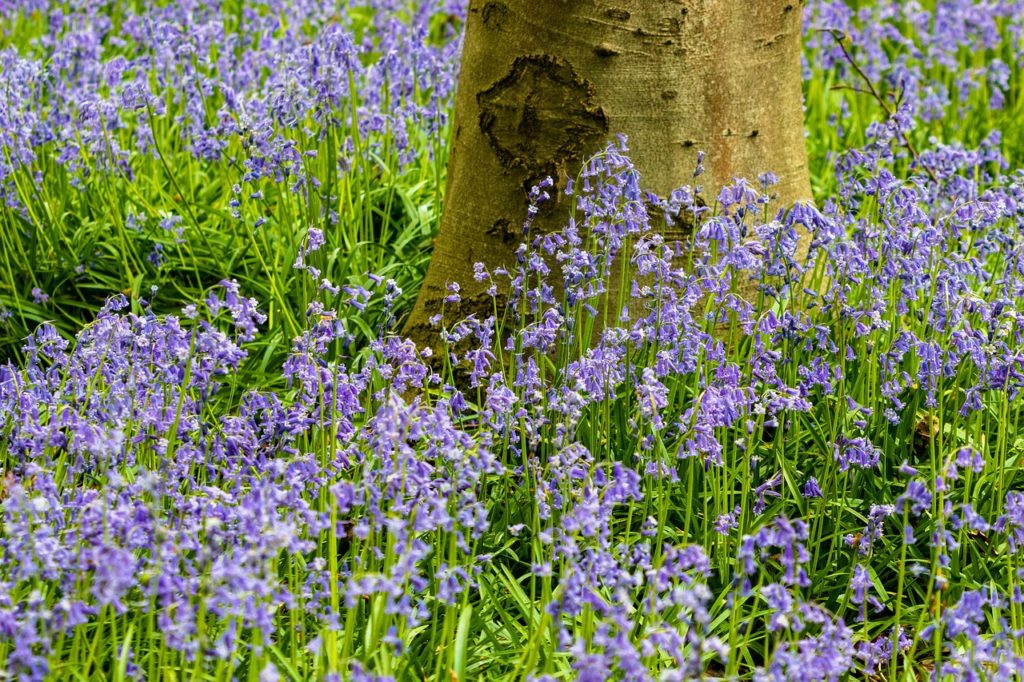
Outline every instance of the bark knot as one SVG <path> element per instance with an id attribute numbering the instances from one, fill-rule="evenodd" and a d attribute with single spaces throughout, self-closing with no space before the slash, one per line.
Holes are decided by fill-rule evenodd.
<path id="1" fill-rule="evenodd" d="M 483 8 L 482 13 L 482 19 L 484 26 L 492 30 L 501 30 L 508 18 L 510 11 L 507 5 L 502 2 L 487 2 Z"/>
<path id="2" fill-rule="evenodd" d="M 607 115 L 596 103 L 592 84 L 580 76 L 566 60 L 552 55 L 528 55 L 516 58 L 509 73 L 490 87 L 477 95 L 480 128 L 505 168 L 520 168 L 526 170 L 532 178 L 557 177 L 558 168 L 569 160 L 578 160 L 591 151 L 609 130 Z"/>

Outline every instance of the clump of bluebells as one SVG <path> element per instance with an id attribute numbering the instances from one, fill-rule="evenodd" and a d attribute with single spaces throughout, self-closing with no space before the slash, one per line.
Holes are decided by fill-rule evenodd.
<path id="1" fill-rule="evenodd" d="M 339 283 L 365 284 L 367 272 L 386 272 L 410 284 L 427 261 L 421 253 L 429 241 L 439 206 L 465 0 L 353 0 L 344 3 L 322 0 L 173 1 L 156 3 L 51 2 L 4 0 L 0 5 L 0 213 L 5 232 L 0 282 L 0 353 L 17 354 L 22 338 L 42 320 L 52 320 L 67 338 L 92 315 L 110 291 L 126 291 L 141 299 L 151 283 L 162 288 L 155 308 L 169 313 L 192 301 L 218 280 L 236 278 L 268 305 L 268 342 L 284 348 L 303 325 L 291 311 L 304 309 L 318 288 L 290 271 L 302 235 L 310 228 L 322 229 L 330 249 L 314 266 Z"/>
<path id="2" fill-rule="evenodd" d="M 125 296 L 113 297 L 71 344 L 44 324 L 25 342 L 25 365 L 0 369 L 4 471 L 0 656 L 19 679 L 67 673 L 159 679 L 168 669 L 220 678 L 474 676 L 687 679 L 709 674 L 769 680 L 822 679 L 930 670 L 939 678 L 1012 678 L 1023 673 L 1021 584 L 1024 511 L 1017 428 L 1024 385 L 1024 338 L 1015 304 L 1024 286 L 1019 239 L 1022 178 L 994 177 L 972 197 L 948 196 L 948 184 L 894 179 L 881 147 L 865 149 L 857 177 L 820 210 L 804 205 L 774 212 L 764 190 L 739 181 L 705 202 L 697 186 L 661 198 L 645 193 L 622 140 L 588 162 L 573 190 L 574 216 L 559 233 L 529 235 L 515 267 L 477 272 L 512 294 L 496 318 L 437 319 L 450 353 L 443 372 L 410 342 L 388 333 L 353 358 L 347 319 L 314 302 L 281 370 L 284 390 L 246 389 L 233 380 L 267 318 L 230 280 L 178 316 L 129 312 Z M 686 256 L 659 236 L 659 220 L 689 211 L 698 225 Z M 351 306 L 395 297 L 394 284 L 382 280 L 376 290 L 346 288 Z M 615 260 L 629 259 L 635 284 L 610 302 Z M 815 236 L 806 259 L 796 253 L 799 229 Z M 312 231 L 302 253 L 315 255 L 322 243 Z M 543 182 L 534 198 L 549 201 L 551 185 Z M 954 172 L 976 177 L 980 161 Z"/>
<path id="3" fill-rule="evenodd" d="M 837 680 L 844 678 L 1018 679 L 1024 675 L 1024 508 L 1023 435 L 1024 179 L 989 136 L 975 148 L 914 142 L 923 100 L 908 94 L 900 108 L 864 130 L 864 144 L 833 155 L 835 192 L 814 206 L 775 207 L 770 174 L 709 193 L 695 183 L 661 198 L 646 192 L 622 139 L 588 161 L 569 188 L 545 180 L 531 194 L 538 209 L 559 190 L 574 208 L 563 230 L 542 235 L 528 228 L 514 263 L 477 269 L 477 279 L 506 294 L 492 317 L 460 316 L 457 282 L 436 319 L 441 358 L 390 331 L 403 287 L 384 275 L 353 282 L 328 271 L 333 247 L 321 222 L 307 227 L 288 258 L 294 286 L 309 290 L 284 361 L 276 363 L 264 344 L 275 306 L 256 301 L 239 281 L 227 277 L 175 314 L 160 314 L 149 301 L 114 295 L 70 341 L 44 323 L 23 341 L 22 360 L 0 367 L 0 664 L 15 679 L 416 679 Z M 1003 26 L 1018 16 L 1001 5 L 972 10 L 967 26 Z M 661 228 L 681 215 L 695 226 L 685 246 L 665 242 Z M 950 2 L 932 14 L 938 37 L 967 9 Z M 854 21 L 832 4 L 816 3 L 807 11 L 813 20 Z M 182 220 L 162 216 L 169 239 L 190 241 Z M 380 310 L 381 325 L 366 333 L 365 310 Z M 940 56 L 959 48 L 935 37 L 929 49 Z M 263 382 L 250 382 L 253 363 L 263 363 Z M 808 254 L 797 246 L 804 231 L 813 237 Z"/>

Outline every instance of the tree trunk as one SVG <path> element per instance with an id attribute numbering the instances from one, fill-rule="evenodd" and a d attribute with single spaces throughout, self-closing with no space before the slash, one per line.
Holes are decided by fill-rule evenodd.
<path id="1" fill-rule="evenodd" d="M 436 336 L 427 319 L 440 311 L 449 281 L 462 286 L 462 313 L 487 313 L 492 306 L 473 277 L 473 263 L 512 266 L 527 207 L 527 190 L 548 175 L 562 188 L 586 158 L 619 132 L 627 135 L 632 160 L 640 173 L 642 186 L 663 195 L 691 181 L 698 151 L 706 151 L 705 197 L 738 176 L 752 179 L 769 170 L 780 178 L 773 191 L 784 206 L 811 197 L 804 137 L 800 63 L 802 0 L 470 0 L 466 26 L 444 210 L 427 276 L 404 332 L 421 344 L 434 345 Z M 569 208 L 566 204 L 543 217 L 540 229 L 559 227 Z"/>

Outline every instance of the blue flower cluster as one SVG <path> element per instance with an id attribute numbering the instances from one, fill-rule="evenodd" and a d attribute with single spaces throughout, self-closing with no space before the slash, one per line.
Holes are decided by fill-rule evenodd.
<path id="1" fill-rule="evenodd" d="M 622 137 L 588 160 L 558 200 L 572 208 L 563 229 L 539 234 L 531 223 L 556 191 L 552 179 L 537 185 L 514 262 L 475 270 L 494 296 L 493 315 L 464 314 L 457 282 L 434 319 L 441 357 L 384 328 L 364 348 L 354 340 L 371 305 L 392 317 L 403 287 L 374 273 L 361 285 L 331 274 L 330 220 L 309 220 L 289 253 L 290 278 L 310 295 L 281 364 L 265 342 L 272 315 L 236 279 L 224 279 L 176 314 L 159 314 L 149 302 L 115 294 L 70 341 L 44 322 L 25 340 L 21 359 L 0 366 L 0 670 L 16 679 L 392 680 L 407 679 L 839 680 L 853 678 L 1018 679 L 1024 676 L 1024 311 L 1024 181 L 994 132 L 969 143 L 921 142 L 919 134 L 976 86 L 934 80 L 919 61 L 957 69 L 960 50 L 1020 44 L 1024 15 L 1017 3 L 942 2 L 935 10 L 884 2 L 858 16 L 841 3 L 820 1 L 807 7 L 809 67 L 884 84 L 899 96 L 875 102 L 885 115 L 829 161 L 835 190 L 815 205 L 775 206 L 771 173 L 709 192 L 695 182 L 663 197 L 647 192 Z M 392 145 L 417 161 L 402 132 L 444 127 L 461 3 L 350 2 L 344 26 L 333 3 L 237 3 L 237 16 L 200 0 L 179 1 L 114 16 L 100 3 L 0 2 L 4 14 L 51 24 L 32 57 L 1 49 L 0 184 L 10 213 L 37 220 L 25 194 L 26 170 L 57 162 L 83 182 L 95 175 L 139 176 L 174 135 L 197 163 L 235 156 L 250 186 L 231 189 L 232 209 L 263 200 L 254 181 L 268 178 L 301 191 L 318 183 L 306 151 L 282 130 L 336 117 L 348 133 L 337 167 Z M 990 106 L 1017 106 L 1010 66 L 985 65 Z M 170 249 L 198 239 L 196 215 L 159 217 Z M 694 227 L 686 244 L 669 243 L 664 228 L 681 221 Z M 166 109 L 190 112 L 171 123 L 159 114 Z"/>

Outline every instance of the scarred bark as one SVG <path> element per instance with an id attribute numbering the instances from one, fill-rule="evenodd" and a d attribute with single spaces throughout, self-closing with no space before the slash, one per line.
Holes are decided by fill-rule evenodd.
<path id="1" fill-rule="evenodd" d="M 467 19 L 444 212 L 427 276 L 405 332 L 418 342 L 430 345 L 437 334 L 426 321 L 439 310 L 449 281 L 462 285 L 463 313 L 489 311 L 490 305 L 471 273 L 477 260 L 491 266 L 512 264 L 527 206 L 527 190 L 549 175 L 563 188 L 588 154 L 598 151 L 615 133 L 627 134 L 632 158 L 644 187 L 663 194 L 691 180 L 698 150 L 706 151 L 705 195 L 736 177 L 754 178 L 770 169 L 781 181 L 773 189 L 782 205 L 811 197 L 804 140 L 800 63 L 802 0 L 471 0 Z M 538 229 L 555 229 L 564 221 L 568 206 L 556 206 L 539 217 Z"/>

